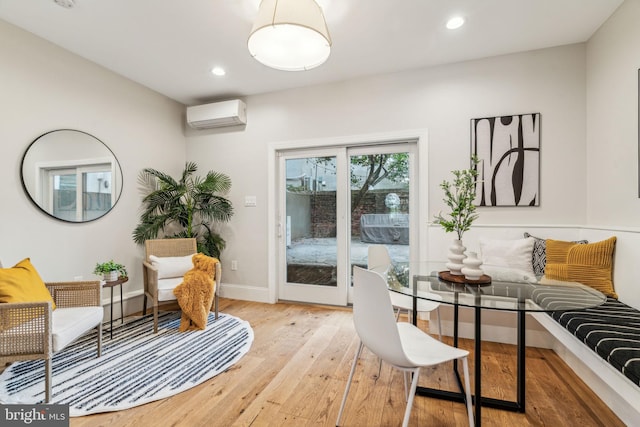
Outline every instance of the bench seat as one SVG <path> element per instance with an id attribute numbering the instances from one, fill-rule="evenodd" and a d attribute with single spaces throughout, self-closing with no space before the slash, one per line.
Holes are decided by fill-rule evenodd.
<path id="1" fill-rule="evenodd" d="M 551 317 L 559 323 L 592 350 L 624 375 L 636 385 L 640 385 L 640 311 L 612 298 L 608 298 L 606 302 L 600 306 L 589 309 L 576 311 L 550 312 Z"/>

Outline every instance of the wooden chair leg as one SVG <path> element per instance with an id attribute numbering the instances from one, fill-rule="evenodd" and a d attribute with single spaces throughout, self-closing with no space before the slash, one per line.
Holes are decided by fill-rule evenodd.
<path id="1" fill-rule="evenodd" d="M 147 296 L 145 292 L 143 295 L 143 303 L 142 314 L 143 316 L 146 315 L 147 305 Z"/>
<path id="2" fill-rule="evenodd" d="M 216 292 L 214 297 L 215 313 L 215 317 L 216 321 L 218 319 L 218 315 L 219 301 L 218 293 Z"/>
<path id="3" fill-rule="evenodd" d="M 97 357 L 101 357 L 102 341 L 102 322 L 100 322 L 96 328 L 97 334 Z"/>
<path id="4" fill-rule="evenodd" d="M 52 356 L 50 356 L 45 359 L 45 403 L 50 403 L 51 399 L 52 391 L 51 378 L 52 364 Z"/>
<path id="5" fill-rule="evenodd" d="M 156 303 L 153 308 L 153 313 L 154 333 L 156 333 L 157 335 L 158 329 L 158 306 Z"/>

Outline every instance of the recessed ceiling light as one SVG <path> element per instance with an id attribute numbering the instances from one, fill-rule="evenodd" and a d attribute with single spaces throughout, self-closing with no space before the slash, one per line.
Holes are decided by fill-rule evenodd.
<path id="1" fill-rule="evenodd" d="M 214 67 L 213 69 L 212 67 L 211 73 L 216 76 L 224 76 L 226 73 L 224 69 L 220 67 Z"/>
<path id="2" fill-rule="evenodd" d="M 453 17 L 447 21 L 446 26 L 449 29 L 456 29 L 462 26 L 465 22 L 464 18 L 459 16 L 454 16 L 456 17 Z"/>

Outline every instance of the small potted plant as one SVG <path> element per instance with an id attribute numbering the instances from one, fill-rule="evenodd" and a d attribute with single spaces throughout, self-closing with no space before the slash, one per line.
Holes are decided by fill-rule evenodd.
<path id="1" fill-rule="evenodd" d="M 127 272 L 125 266 L 111 260 L 103 263 L 97 263 L 93 273 L 97 275 L 102 275 L 105 281 L 114 281 L 120 278 L 127 278 Z"/>
<path id="2" fill-rule="evenodd" d="M 462 237 L 465 231 L 469 230 L 473 222 L 477 219 L 476 208 L 474 201 L 476 194 L 476 182 L 478 173 L 476 167 L 479 162 L 478 158 L 474 154 L 471 158 L 472 167 L 468 169 L 451 171 L 455 178 L 452 183 L 445 180 L 440 185 L 445 194 L 444 202 L 450 208 L 450 212 L 444 216 L 440 213 L 434 217 L 434 224 L 438 224 L 442 226 L 446 232 L 455 232 L 457 236 L 450 248 L 447 265 L 452 275 L 462 275 L 461 270 L 464 266 L 462 261 L 465 257 L 464 252 L 466 249 L 462 244 Z"/>

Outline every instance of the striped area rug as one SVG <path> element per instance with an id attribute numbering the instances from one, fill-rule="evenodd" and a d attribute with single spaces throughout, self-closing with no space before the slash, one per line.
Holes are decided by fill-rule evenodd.
<path id="1" fill-rule="evenodd" d="M 160 312 L 158 334 L 153 334 L 153 316 L 149 315 L 118 326 L 114 325 L 113 340 L 108 336 L 108 323 L 104 327 L 102 357 L 96 358 L 95 330 L 54 355 L 53 362 L 53 386 L 52 403 L 70 405 L 70 416 L 81 416 L 95 413 L 122 410 L 174 395 L 197 385 L 228 369 L 248 351 L 253 341 L 253 331 L 248 322 L 221 312 L 217 321 L 212 312 L 209 316 L 207 330 L 179 333 L 180 312 Z M 0 376 L 0 403 L 27 404 L 38 403 L 44 401 L 44 362 L 39 360 L 13 363 Z"/>

